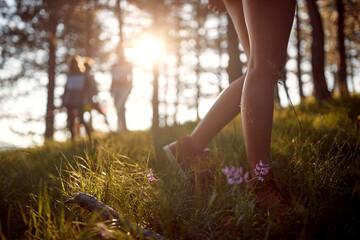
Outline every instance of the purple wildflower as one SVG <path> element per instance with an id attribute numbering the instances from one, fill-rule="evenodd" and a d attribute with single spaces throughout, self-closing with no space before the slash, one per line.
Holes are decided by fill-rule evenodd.
<path id="1" fill-rule="evenodd" d="M 226 167 L 222 169 L 222 172 L 226 175 L 228 175 L 230 173 L 230 169 L 227 167 Z"/>
<path id="2" fill-rule="evenodd" d="M 231 185 L 235 183 L 235 180 L 232 178 L 227 178 L 228 185 L 229 184 Z"/>
<path id="3" fill-rule="evenodd" d="M 232 185 L 235 184 L 241 184 L 244 180 L 248 178 L 249 174 L 246 171 L 244 175 L 244 169 L 241 167 L 237 169 L 233 166 L 230 168 L 226 166 L 226 167 L 222 169 L 222 173 L 223 172 L 227 179 L 228 184 Z"/>
<path id="4" fill-rule="evenodd" d="M 147 174 L 147 177 L 149 181 L 157 181 L 160 179 L 155 178 L 152 171 L 149 171 L 151 172 Z"/>
<path id="5" fill-rule="evenodd" d="M 263 160 L 260 160 L 258 164 L 257 162 L 255 169 L 254 170 L 255 176 L 257 176 L 259 181 L 265 181 L 264 176 L 267 175 L 270 169 L 270 164 L 268 163 L 266 164 L 261 161 Z"/>

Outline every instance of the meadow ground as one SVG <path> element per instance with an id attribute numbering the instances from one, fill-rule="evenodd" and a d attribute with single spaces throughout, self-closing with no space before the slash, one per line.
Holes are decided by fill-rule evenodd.
<path id="1" fill-rule="evenodd" d="M 181 180 L 168 165 L 161 150 L 162 146 L 191 132 L 196 123 L 164 128 L 156 131 L 130 132 L 120 136 L 115 134 L 99 135 L 91 145 L 82 140 L 64 143 L 48 143 L 39 148 L 13 150 L 0 153 L 0 239 L 133 239 L 127 228 L 120 228 L 105 222 L 76 205 L 64 205 L 65 201 L 75 193 L 82 192 L 91 194 L 118 211 L 122 217 L 158 233 L 169 239 L 360 239 L 360 98 L 349 98 L 321 104 L 310 102 L 296 107 L 299 123 L 292 109 L 275 110 L 275 115 L 271 147 L 274 171 L 300 203 L 307 207 L 308 214 L 281 220 L 271 212 L 262 212 L 255 207 L 252 189 L 243 190 L 242 185 L 229 185 L 221 169 L 227 166 L 242 167 L 248 170 L 239 117 L 222 130 L 210 144 L 212 164 L 207 171 L 200 173 L 189 173 L 189 180 Z M 147 178 L 151 171 L 157 180 Z"/>

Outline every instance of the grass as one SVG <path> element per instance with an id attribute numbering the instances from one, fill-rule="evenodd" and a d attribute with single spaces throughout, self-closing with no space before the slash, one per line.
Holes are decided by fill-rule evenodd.
<path id="1" fill-rule="evenodd" d="M 213 163 L 208 171 L 201 173 L 193 173 L 188 181 L 177 178 L 166 163 L 161 147 L 167 143 L 191 132 L 196 124 L 190 123 L 180 126 L 145 132 L 130 132 L 120 136 L 112 134 L 97 137 L 91 146 L 80 140 L 75 143 L 46 143 L 43 147 L 0 152 L 0 239 L 105 239 L 108 235 L 112 239 L 134 239 L 125 230 L 104 221 L 75 205 L 65 205 L 64 201 L 77 192 L 89 193 L 116 209 L 124 218 L 161 234 L 169 239 L 359 239 L 360 232 L 360 122 L 357 118 L 360 113 L 360 98 L 349 98 L 321 104 L 310 101 L 296 108 L 301 127 L 291 109 L 276 110 L 274 119 L 271 150 L 274 170 L 281 180 L 287 183 L 289 191 L 296 196 L 297 200 L 309 209 L 309 214 L 299 218 L 282 221 L 275 215 L 257 210 L 254 205 L 254 194 L 250 191 L 245 192 L 239 185 L 228 185 L 221 169 L 226 166 L 241 166 L 248 170 L 241 130 L 240 119 L 236 119 L 220 132 L 210 145 Z M 146 176 L 151 170 L 160 181 L 149 181 Z"/>

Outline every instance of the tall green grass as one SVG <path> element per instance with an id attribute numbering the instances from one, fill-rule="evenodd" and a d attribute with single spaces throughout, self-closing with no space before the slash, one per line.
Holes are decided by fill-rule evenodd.
<path id="1" fill-rule="evenodd" d="M 357 118 L 360 113 L 360 98 L 351 98 L 320 104 L 311 101 L 296 108 L 300 125 L 291 109 L 275 110 L 271 148 L 273 165 L 277 176 L 286 184 L 287 188 L 309 211 L 304 216 L 281 220 L 276 215 L 255 209 L 254 195 L 251 190 L 244 191 L 240 185 L 228 185 L 221 169 L 226 166 L 243 167 L 248 170 L 239 117 L 220 132 L 210 145 L 212 164 L 208 171 L 201 173 L 191 173 L 188 180 L 179 179 L 169 167 L 161 149 L 163 145 L 191 132 L 195 123 L 161 129 L 156 131 L 132 132 L 120 136 L 113 134 L 97 137 L 90 146 L 84 140 L 73 143 L 50 143 L 38 148 L 1 152 L 0 157 L 0 239 L 99 239 L 109 236 L 113 239 L 134 239 L 126 230 L 104 221 L 77 206 L 63 203 L 76 192 L 90 193 L 117 210 L 122 217 L 171 239 L 355 239 L 360 237 L 360 122 Z M 159 181 L 149 181 L 146 175 L 152 171 Z"/>

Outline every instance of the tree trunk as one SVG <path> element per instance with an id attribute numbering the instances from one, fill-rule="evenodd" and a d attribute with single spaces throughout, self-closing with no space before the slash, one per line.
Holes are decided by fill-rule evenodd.
<path id="1" fill-rule="evenodd" d="M 351 85 L 352 83 L 352 92 L 355 96 L 356 90 L 355 92 L 355 87 L 354 72 L 354 67 L 352 62 L 353 56 L 352 57 L 349 53 L 348 55 L 348 59 L 349 57 L 348 61 L 350 69 L 350 76 L 349 74 Z"/>
<path id="2" fill-rule="evenodd" d="M 305 97 L 303 91 L 302 81 L 301 79 L 302 75 L 301 64 L 302 60 L 301 49 L 301 35 L 300 20 L 301 22 L 299 15 L 299 9 L 297 6 L 296 19 L 296 24 L 297 42 L 296 46 L 297 48 L 297 74 L 299 90 L 300 101 L 304 100 Z"/>
<path id="3" fill-rule="evenodd" d="M 159 67 L 158 63 L 155 63 L 154 67 L 153 65 L 153 96 L 152 100 L 153 114 L 152 124 L 152 128 L 155 129 L 159 128 L 159 106 L 158 93 L 159 83 L 158 85 L 159 71 Z"/>
<path id="4" fill-rule="evenodd" d="M 196 51 L 197 63 L 195 71 L 196 77 L 196 100 L 195 98 L 196 113 L 197 121 L 201 120 L 200 119 L 200 115 L 199 110 L 201 94 L 201 86 L 199 82 L 200 78 L 201 68 L 200 64 L 201 46 L 200 44 L 201 40 L 201 35 L 197 33 L 199 29 L 202 28 L 205 20 L 203 16 L 204 16 L 202 10 L 199 2 L 196 6 L 197 11 L 196 18 L 198 23 L 198 27 L 195 31 L 196 40 L 195 51 Z"/>
<path id="5" fill-rule="evenodd" d="M 176 48 L 175 55 L 177 60 L 176 69 L 177 69 L 175 74 L 176 88 L 176 96 L 174 106 L 175 109 L 173 117 L 174 119 L 174 123 L 177 123 L 177 117 L 179 112 L 180 100 L 180 94 L 181 84 L 179 70 L 178 70 L 181 65 L 181 61 L 180 44 L 180 40 L 176 39 Z M 176 30 L 180 29 L 179 26 Z M 178 26 L 178 24 L 176 25 Z"/>
<path id="6" fill-rule="evenodd" d="M 49 24 L 49 34 L 48 41 L 49 47 L 48 51 L 49 55 L 48 62 L 48 87 L 47 106 L 45 124 L 46 124 L 45 135 L 45 139 L 52 139 L 54 134 L 54 99 L 55 79 L 56 57 L 56 31 L 58 19 L 56 11 L 50 15 Z"/>
<path id="7" fill-rule="evenodd" d="M 118 52 L 117 52 L 119 60 L 121 57 L 122 59 L 124 55 L 123 42 L 123 28 L 122 30 L 123 24 L 122 13 L 121 4 L 121 0 L 117 0 L 116 3 L 116 14 L 118 19 L 119 29 L 119 39 L 120 37 L 118 44 Z"/>
<path id="8" fill-rule="evenodd" d="M 313 78 L 315 94 L 315 98 L 318 100 L 328 100 L 331 98 L 330 93 L 327 86 L 324 73 L 325 59 L 324 54 L 325 56 L 324 49 L 324 36 L 322 20 L 317 6 L 315 0 L 306 0 L 310 18 L 310 22 L 312 27 L 312 36 L 313 40 L 312 45 L 312 58 L 311 63 L 312 61 Z"/>
<path id="9" fill-rule="evenodd" d="M 201 36 L 197 35 L 197 39 L 195 49 L 197 56 L 198 59 L 196 69 L 195 68 L 196 76 L 196 98 L 195 102 L 196 100 L 195 106 L 196 104 L 196 111 L 197 121 L 201 120 L 200 119 L 200 115 L 199 110 L 201 94 L 201 86 L 199 82 L 200 78 L 200 60 L 199 62 L 201 51 L 199 41 L 200 41 L 199 37 Z"/>
<path id="10" fill-rule="evenodd" d="M 89 1 L 88 4 L 92 6 L 88 9 L 86 19 L 86 37 L 85 41 L 86 51 L 87 57 L 93 57 L 93 52 L 92 47 L 91 40 L 93 36 L 93 32 L 94 12 L 94 3 L 93 1 Z"/>
<path id="11" fill-rule="evenodd" d="M 86 36 L 85 43 L 86 49 L 85 49 L 87 58 L 88 57 L 91 58 L 93 57 L 93 50 L 91 42 L 92 42 L 93 32 L 93 28 L 94 10 L 94 2 L 93 0 L 89 0 L 88 3 L 92 7 L 89 7 L 86 18 L 86 24 L 87 22 L 86 31 Z M 93 125 L 93 121 L 91 112 L 92 110 L 90 107 L 89 114 L 89 120 L 88 125 L 90 129 L 90 131 L 93 131 L 94 130 Z"/>
<path id="12" fill-rule="evenodd" d="M 344 8 L 343 1 L 341 0 L 336 0 L 336 5 L 338 13 L 338 35 L 337 33 L 338 41 L 338 48 L 340 59 L 340 60 L 338 84 L 339 91 L 341 96 L 348 96 L 349 94 L 347 83 L 347 68 L 346 59 L 345 46 L 344 25 Z"/>
<path id="13" fill-rule="evenodd" d="M 244 64 L 240 61 L 240 54 L 238 37 L 234 26 L 232 21 L 228 15 L 228 32 L 227 30 L 228 45 L 229 63 L 227 68 L 227 72 L 229 77 L 229 83 L 233 82 L 235 80 L 240 76 L 243 74 L 242 69 Z"/>
<path id="14" fill-rule="evenodd" d="M 154 129 L 155 130 L 159 128 L 159 74 L 160 64 L 158 60 L 156 60 L 152 69 L 153 73 L 153 91 L 152 106 L 153 110 L 152 129 Z M 163 36 L 163 29 L 162 25 L 165 18 L 161 15 L 163 14 L 165 10 L 162 5 L 156 5 L 153 17 L 154 22 L 152 27 L 154 30 L 154 34 L 158 36 Z"/>

